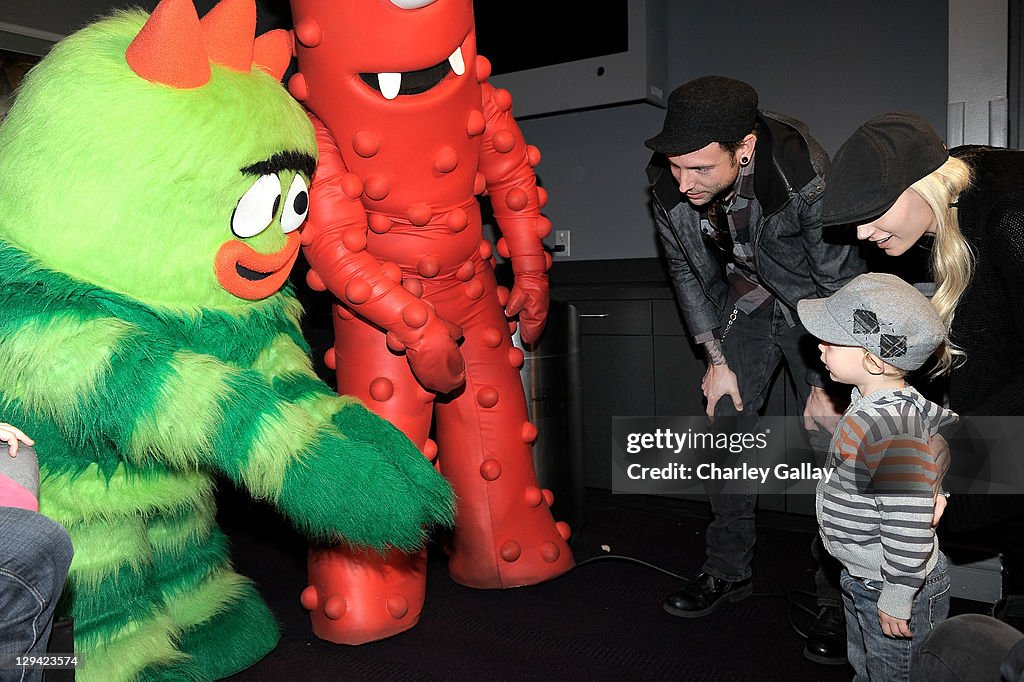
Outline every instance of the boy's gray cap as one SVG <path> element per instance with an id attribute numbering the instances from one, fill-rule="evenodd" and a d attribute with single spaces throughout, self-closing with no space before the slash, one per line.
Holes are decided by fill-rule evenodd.
<path id="1" fill-rule="evenodd" d="M 805 299 L 798 302 L 798 314 L 802 323 L 809 332 L 821 340 L 838 345 L 862 347 L 896 368 L 911 371 L 921 367 L 945 339 L 946 330 L 934 306 L 921 292 L 901 278 L 887 273 L 866 273 L 858 276 L 826 299 Z"/>

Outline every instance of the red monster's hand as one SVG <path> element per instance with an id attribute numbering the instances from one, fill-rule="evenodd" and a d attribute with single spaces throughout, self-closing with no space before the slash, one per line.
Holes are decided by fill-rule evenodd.
<path id="1" fill-rule="evenodd" d="M 545 324 L 549 307 L 549 285 L 547 275 L 543 269 L 539 270 L 535 269 L 538 257 L 543 268 L 544 256 L 534 257 L 511 258 L 515 277 L 506 308 L 507 317 L 519 316 L 519 329 L 522 341 L 528 344 L 535 342 L 540 336 Z"/>
<path id="2" fill-rule="evenodd" d="M 349 251 L 341 240 L 335 242 L 330 231 L 315 237 L 305 250 L 312 269 L 308 278 L 316 289 L 330 289 L 347 308 L 385 329 L 389 346 L 396 352 L 405 351 L 412 372 L 425 388 L 442 393 L 450 392 L 465 383 L 465 363 L 456 341 L 462 337 L 462 329 L 439 317 L 431 304 L 415 296 L 380 268 L 378 262 L 363 251 L 355 253 Z"/>
<path id="3" fill-rule="evenodd" d="M 414 376 L 425 387 L 443 394 L 452 391 L 465 384 L 465 363 L 457 342 L 462 336 L 461 328 L 432 314 L 423 326 L 415 329 L 397 330 L 389 334 L 389 342 L 393 347 L 396 340 L 406 348 L 407 359 Z"/>

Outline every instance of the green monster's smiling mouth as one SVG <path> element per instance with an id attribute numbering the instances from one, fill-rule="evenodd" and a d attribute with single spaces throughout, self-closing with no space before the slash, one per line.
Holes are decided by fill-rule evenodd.
<path id="1" fill-rule="evenodd" d="M 248 300 L 260 300 L 277 292 L 284 284 L 298 255 L 300 244 L 300 236 L 297 230 L 286 235 L 286 242 L 283 248 L 276 252 L 268 254 L 259 253 L 239 240 L 230 240 L 222 244 L 215 257 L 215 269 L 217 278 L 222 287 L 234 296 Z"/>
<path id="2" fill-rule="evenodd" d="M 244 266 L 240 263 L 236 263 L 235 268 L 238 275 L 247 280 L 252 281 L 259 281 L 264 279 L 273 273 L 265 273 L 252 270 Z"/>

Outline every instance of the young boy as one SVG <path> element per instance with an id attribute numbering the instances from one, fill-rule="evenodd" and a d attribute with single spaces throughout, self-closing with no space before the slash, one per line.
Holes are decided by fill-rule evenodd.
<path id="1" fill-rule="evenodd" d="M 921 367 L 945 340 L 945 329 L 929 300 L 904 280 L 889 274 L 871 273 L 858 276 L 827 299 L 800 300 L 797 313 L 808 331 L 820 339 L 821 358 L 834 381 L 853 385 L 851 402 L 832 438 L 829 457 L 836 474 L 819 483 L 816 493 L 817 519 L 825 548 L 845 566 L 841 578 L 846 618 L 849 661 L 856 672 L 855 680 L 907 681 L 913 643 L 948 615 L 949 581 L 944 557 L 931 524 L 941 473 L 928 441 L 939 428 L 955 422 L 957 415 L 926 399 L 905 382 L 905 374 Z"/>

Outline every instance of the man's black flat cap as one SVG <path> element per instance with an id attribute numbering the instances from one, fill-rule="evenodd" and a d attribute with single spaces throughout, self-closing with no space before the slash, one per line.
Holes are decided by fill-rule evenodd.
<path id="1" fill-rule="evenodd" d="M 678 87 L 670 94 L 663 129 L 659 134 L 645 141 L 647 147 L 666 156 L 678 156 L 698 150 L 713 142 L 734 142 L 740 140 L 753 131 L 757 114 L 758 99 L 756 91 L 747 83 L 724 77 L 711 75 L 695 79 Z"/>

